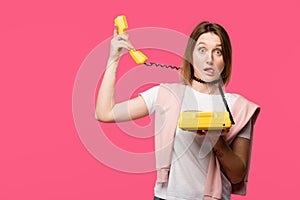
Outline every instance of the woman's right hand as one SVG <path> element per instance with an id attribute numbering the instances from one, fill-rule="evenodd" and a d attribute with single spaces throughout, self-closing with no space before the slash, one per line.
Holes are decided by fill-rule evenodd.
<path id="1" fill-rule="evenodd" d="M 119 60 L 122 55 L 123 49 L 124 48 L 128 50 L 134 49 L 133 45 L 130 43 L 128 34 L 124 33 L 118 34 L 117 30 L 117 26 L 115 26 L 114 29 L 114 35 L 111 41 L 110 52 L 109 59 L 109 63 L 112 62 L 118 62 Z"/>

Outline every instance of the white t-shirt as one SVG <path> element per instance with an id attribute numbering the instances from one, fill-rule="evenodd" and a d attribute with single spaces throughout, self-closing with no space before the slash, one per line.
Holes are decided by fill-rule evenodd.
<path id="1" fill-rule="evenodd" d="M 154 190 L 154 193 L 157 197 L 169 200 L 203 200 L 208 167 L 210 159 L 212 146 L 205 136 L 200 136 L 191 131 L 183 130 L 177 127 L 174 142 L 171 167 L 168 182 L 166 183 L 156 183 Z M 182 104 L 181 111 L 192 111 L 190 110 L 199 111 L 226 111 L 221 95 L 212 95 L 201 93 L 188 86 L 187 85 Z M 144 92 L 140 93 L 143 98 L 144 99 L 148 109 L 149 115 L 155 113 L 155 107 L 159 86 L 155 86 Z M 231 191 L 231 185 L 223 173 L 222 176 L 222 199 L 226 200 L 230 199 Z M 249 122 L 244 129 L 239 133 L 238 137 L 243 137 L 249 139 L 251 138 L 251 132 L 252 126 Z M 238 95 L 227 93 L 225 95 L 230 110 Z"/>

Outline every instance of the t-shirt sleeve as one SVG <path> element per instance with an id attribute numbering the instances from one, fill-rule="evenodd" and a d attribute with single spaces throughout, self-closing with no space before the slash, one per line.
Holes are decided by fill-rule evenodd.
<path id="1" fill-rule="evenodd" d="M 240 132 L 237 136 L 238 137 L 240 137 L 245 138 L 250 140 L 251 139 L 252 129 L 253 131 L 253 126 L 252 119 L 250 119 L 245 126 Z"/>
<path id="2" fill-rule="evenodd" d="M 142 96 L 146 104 L 149 114 L 150 115 L 154 113 L 155 111 L 155 106 L 158 92 L 159 88 L 159 84 L 158 86 L 155 86 L 143 92 L 139 93 L 140 96 Z"/>

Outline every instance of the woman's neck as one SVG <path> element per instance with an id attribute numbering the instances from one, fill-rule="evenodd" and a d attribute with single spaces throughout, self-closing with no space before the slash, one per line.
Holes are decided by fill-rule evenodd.
<path id="1" fill-rule="evenodd" d="M 216 84 L 206 84 L 198 82 L 194 80 L 192 80 L 191 87 L 197 91 L 202 93 L 209 94 L 220 94 L 219 91 L 218 87 L 218 83 Z"/>

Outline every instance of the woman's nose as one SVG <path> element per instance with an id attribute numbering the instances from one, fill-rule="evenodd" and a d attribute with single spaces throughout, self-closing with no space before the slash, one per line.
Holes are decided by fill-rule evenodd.
<path id="1" fill-rule="evenodd" d="M 208 52 L 206 58 L 206 63 L 210 65 L 213 65 L 213 59 L 212 52 Z"/>

